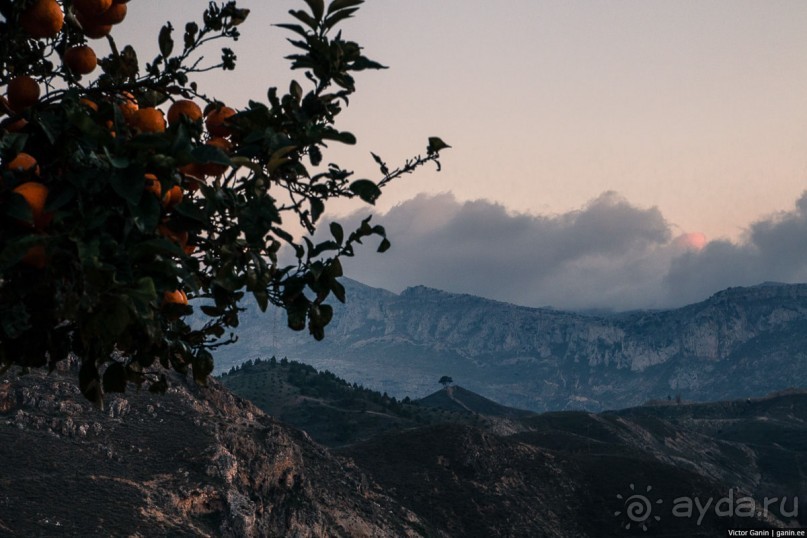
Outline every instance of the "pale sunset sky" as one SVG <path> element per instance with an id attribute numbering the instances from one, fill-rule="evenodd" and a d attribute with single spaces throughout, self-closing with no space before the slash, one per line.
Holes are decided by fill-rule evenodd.
<path id="1" fill-rule="evenodd" d="M 533 306 L 550 305 L 567 308 L 641 308 L 671 306 L 702 299 L 724 287 L 772 280 L 807 281 L 807 170 L 807 1 L 685 0 L 544 1 L 370 0 L 342 27 L 345 37 L 360 42 L 369 57 L 389 66 L 389 70 L 357 74 L 358 90 L 338 127 L 351 131 L 360 139 L 356 147 L 335 147 L 326 157 L 356 171 L 358 177 L 379 178 L 368 152 L 374 151 L 393 164 L 425 149 L 426 137 L 437 134 L 454 147 L 444 153 L 442 173 L 427 168 L 392 185 L 378 202 L 379 221 L 388 227 L 394 247 L 388 254 L 361 256 L 350 277 L 395 291 L 419 283 Z M 291 34 L 271 24 L 292 21 L 287 10 L 306 7 L 302 0 L 240 0 L 239 5 L 252 11 L 234 48 L 239 58 L 236 72 L 197 79 L 205 90 L 238 107 L 250 99 L 265 100 L 267 86 L 286 88 L 292 76 L 304 84 L 303 72 L 291 73 L 283 56 L 294 51 L 284 40 Z M 154 55 L 158 28 L 167 18 L 174 22 L 179 40 L 184 21 L 197 17 L 207 2 L 140 0 L 129 3 L 129 16 L 114 34 L 117 41 L 135 44 L 143 62 Z M 330 215 L 343 217 L 360 206 L 342 204 Z"/>

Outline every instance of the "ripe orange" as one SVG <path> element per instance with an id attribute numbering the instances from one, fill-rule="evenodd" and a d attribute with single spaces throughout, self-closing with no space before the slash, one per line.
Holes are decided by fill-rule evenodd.
<path id="1" fill-rule="evenodd" d="M 31 209 L 33 215 L 34 227 L 40 230 L 48 225 L 53 215 L 44 212 L 45 203 L 49 192 L 48 188 L 41 183 L 32 181 L 23 183 L 12 190 L 17 193 L 23 196 Z"/>
<path id="2" fill-rule="evenodd" d="M 172 187 L 164 194 L 162 203 L 165 208 L 170 209 L 172 208 L 181 202 L 183 198 L 183 193 L 182 189 L 178 184 Z"/>
<path id="3" fill-rule="evenodd" d="M 190 100 L 180 100 L 173 103 L 170 107 L 167 114 L 167 118 L 169 125 L 175 125 L 180 119 L 180 117 L 185 116 L 192 122 L 196 122 L 202 118 L 202 111 L 197 104 Z"/>
<path id="4" fill-rule="evenodd" d="M 25 75 L 14 77 L 8 84 L 7 93 L 7 97 L 10 108 L 17 113 L 21 112 L 37 103 L 40 96 L 40 89 L 38 84 L 32 77 Z"/>
<path id="5" fill-rule="evenodd" d="M 85 45 L 69 47 L 63 55 L 63 62 L 65 66 L 73 72 L 77 74 L 83 75 L 91 73 L 97 67 L 97 57 L 93 49 L 89 46 Z"/>
<path id="6" fill-rule="evenodd" d="M 79 102 L 81 103 L 88 108 L 94 111 L 94 112 L 98 112 L 98 105 L 93 101 L 87 98 L 80 98 Z"/>
<path id="7" fill-rule="evenodd" d="M 148 107 L 137 110 L 133 115 L 130 122 L 131 126 L 140 131 L 146 133 L 159 133 L 164 132 L 166 128 L 165 121 L 162 111 L 152 107 Z"/>
<path id="8" fill-rule="evenodd" d="M 115 25 L 121 23 L 125 18 L 127 14 L 127 7 L 125 3 L 113 1 L 113 4 L 105 11 L 98 15 L 93 17 L 97 23 L 105 25 Z"/>
<path id="9" fill-rule="evenodd" d="M 189 233 L 186 231 L 182 231 L 178 232 L 171 229 L 168 225 L 164 224 L 160 224 L 158 227 L 158 233 L 163 236 L 172 241 L 176 243 L 182 248 L 184 249 L 187 244 L 189 237 Z"/>
<path id="10" fill-rule="evenodd" d="M 106 120 L 105 125 L 106 128 L 109 132 L 112 138 L 116 138 L 117 135 L 115 130 L 114 129 L 114 122 L 111 120 Z"/>
<path id="11" fill-rule="evenodd" d="M 112 0 L 73 0 L 73 5 L 76 10 L 82 14 L 90 16 L 95 15 L 99 15 L 109 9 L 112 4 Z"/>
<path id="12" fill-rule="evenodd" d="M 222 137 L 230 136 L 233 131 L 226 123 L 229 118 L 233 117 L 236 113 L 235 109 L 225 106 L 210 111 L 205 120 L 205 124 L 208 131 L 211 135 Z"/>
<path id="13" fill-rule="evenodd" d="M 111 33 L 112 28 L 112 24 L 104 24 L 96 20 L 92 15 L 88 15 L 80 11 L 77 11 L 76 18 L 80 24 L 83 32 L 89 39 L 99 39 L 105 37 Z"/>
<path id="14" fill-rule="evenodd" d="M 118 103 L 118 106 L 125 120 L 131 124 L 132 121 L 136 112 L 139 108 L 136 98 L 129 92 L 125 91 L 115 98 Z"/>
<path id="15" fill-rule="evenodd" d="M 20 14 L 20 25 L 30 36 L 37 39 L 54 37 L 59 33 L 63 26 L 64 20 L 64 15 L 58 3 L 54 0 L 36 0 Z"/>
<path id="16" fill-rule="evenodd" d="M 44 245 L 34 245 L 27 250 L 21 261 L 24 264 L 37 269 L 43 269 L 46 265 L 46 255 Z"/>
<path id="17" fill-rule="evenodd" d="M 161 198 L 161 184 L 159 180 L 156 175 L 150 173 L 146 173 L 144 177 L 145 177 L 145 190 L 151 192 L 159 199 Z"/>
<path id="18" fill-rule="evenodd" d="M 187 296 L 184 291 L 180 290 L 175 290 L 173 291 L 165 291 L 163 297 L 163 303 L 167 303 L 184 305 L 188 305 L 188 301 Z"/>
<path id="19" fill-rule="evenodd" d="M 13 172 L 22 173 L 34 173 L 34 175 L 39 175 L 40 170 L 36 159 L 27 153 L 21 152 L 12 160 L 6 165 L 7 169 Z"/>
<path id="20" fill-rule="evenodd" d="M 179 167 L 179 172 L 185 176 L 189 176 L 198 179 L 204 179 L 204 174 L 201 169 L 202 165 L 198 163 L 189 163 L 189 164 Z"/>

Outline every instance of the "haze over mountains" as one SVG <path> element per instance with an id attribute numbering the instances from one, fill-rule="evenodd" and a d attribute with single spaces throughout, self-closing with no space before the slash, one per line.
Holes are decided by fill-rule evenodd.
<path id="1" fill-rule="evenodd" d="M 344 378 L 399 397 L 421 397 L 433 391 L 440 376 L 449 375 L 466 388 L 505 404 L 537 411 L 567 409 L 602 410 L 636 406 L 648 400 L 675 398 L 702 401 L 758 396 L 790 386 L 807 386 L 807 285 L 766 284 L 747 288 L 729 288 L 698 304 L 665 311 L 642 311 L 611 315 L 591 315 L 547 309 L 531 308 L 416 286 L 397 294 L 344 279 L 348 291 L 346 305 L 335 304 L 335 315 L 323 342 L 316 342 L 306 333 L 292 333 L 278 314 L 261 315 L 255 308 L 247 311 L 238 330 L 240 342 L 217 351 L 218 372 L 250 358 L 277 356 L 300 360 L 321 369 L 327 369 Z"/>

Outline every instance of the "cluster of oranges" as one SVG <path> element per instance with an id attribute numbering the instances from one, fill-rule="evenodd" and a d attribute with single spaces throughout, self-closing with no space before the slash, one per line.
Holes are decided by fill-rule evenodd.
<path id="1" fill-rule="evenodd" d="M 90 39 L 102 38 L 110 34 L 113 26 L 123 21 L 126 16 L 128 0 L 74 0 L 72 4 L 73 12 L 83 34 Z M 65 16 L 62 7 L 57 0 L 33 0 L 20 14 L 19 24 L 23 31 L 32 39 L 49 39 L 57 37 L 64 27 Z M 35 104 L 40 99 L 40 88 L 38 82 L 28 75 L 19 75 L 8 82 L 7 97 L 0 104 L 0 110 L 7 109 L 15 113 L 20 114 Z M 90 45 L 80 44 L 67 47 L 62 54 L 62 62 L 67 71 L 75 75 L 88 75 L 96 69 L 98 61 L 96 53 Z M 21 119 L 5 128 L 10 131 L 19 131 L 26 125 L 25 119 Z"/>
<path id="2" fill-rule="evenodd" d="M 136 97 L 127 91 L 104 97 L 82 98 L 81 103 L 116 137 L 114 122 L 108 116 L 100 121 L 99 103 L 105 101 L 117 107 L 125 121 L 126 134 L 166 132 L 167 127 L 185 121 L 206 127 L 205 143 L 228 154 L 233 150 L 229 138 L 233 133 L 227 121 L 236 114 L 235 110 L 226 106 L 208 107 L 207 114 L 193 101 L 185 99 L 174 101 L 165 114 L 158 108 L 151 106 L 139 106 Z M 159 198 L 163 208 L 163 219 L 157 229 L 158 233 L 179 245 L 188 254 L 192 254 L 197 247 L 189 243 L 188 231 L 176 231 L 170 227 L 170 216 L 174 207 L 180 203 L 187 191 L 195 191 L 209 177 L 221 176 L 227 169 L 226 165 L 214 162 L 190 163 L 178 169 L 182 182 L 165 189 L 159 177 L 152 171 L 144 176 L 144 190 Z M 4 165 L 5 170 L 13 174 L 21 182 L 12 190 L 23 198 L 29 207 L 33 218 L 24 225 L 37 234 L 44 234 L 53 217 L 45 210 L 49 192 L 46 169 L 43 179 L 37 158 L 22 151 Z M 97 39 L 109 35 L 114 25 L 122 22 L 126 15 L 128 0 L 73 0 L 69 5 L 71 20 L 77 21 L 83 34 L 90 39 Z M 65 11 L 58 0 L 33 0 L 20 15 L 20 27 L 31 39 L 51 39 L 57 37 L 65 25 Z M 0 96 L 0 117 L 7 111 L 19 116 L 17 120 L 4 126 L 7 131 L 21 131 L 26 125 L 25 112 L 39 102 L 41 96 L 39 82 L 27 75 L 19 75 L 9 80 L 5 97 Z M 92 47 L 86 44 L 76 44 L 65 49 L 61 58 L 66 71 L 75 75 L 88 75 L 97 67 L 97 57 Z M 43 268 L 48 264 L 45 248 L 39 245 L 30 248 L 21 262 L 34 268 Z M 187 304 L 187 297 L 182 290 L 165 291 L 162 302 Z"/>
<path id="3" fill-rule="evenodd" d="M 182 121 L 196 123 L 203 122 L 209 136 L 205 144 L 219 149 L 228 155 L 233 149 L 229 138 L 233 133 L 227 121 L 237 113 L 234 109 L 226 106 L 212 107 L 205 116 L 201 108 L 192 100 L 177 100 L 169 108 L 167 114 L 168 125 L 174 125 Z M 179 168 L 186 189 L 193 192 L 210 176 L 220 176 L 227 170 L 227 166 L 220 163 L 206 162 L 208 163 L 190 163 Z M 158 232 L 179 245 L 189 255 L 195 251 L 196 246 L 188 243 L 189 235 L 187 231 L 175 231 L 168 225 L 168 220 L 164 220 L 158 227 Z M 184 195 L 183 187 L 175 185 L 164 195 L 162 201 L 163 207 L 169 210 L 181 201 Z M 164 303 L 188 304 L 187 297 L 183 290 L 165 291 L 163 298 Z M 160 182 L 154 174 L 146 174 L 146 189 L 159 196 L 161 192 Z M 141 120 L 135 119 L 135 124 L 142 129 Z M 158 122 L 162 129 L 165 130 L 165 123 Z M 139 114 L 142 110 L 148 109 L 138 109 Z"/>
<path id="4" fill-rule="evenodd" d="M 99 39 L 110 34 L 113 26 L 123 21 L 126 16 L 128 0 L 74 0 L 72 4 L 76 20 L 80 26 L 81 31 L 88 39 Z M 38 39 L 54 38 L 62 31 L 65 17 L 62 8 L 56 0 L 35 0 L 20 14 L 20 26 L 31 38 Z M 76 45 L 66 49 L 62 57 L 63 64 L 73 73 L 83 75 L 91 73 L 97 65 L 97 58 L 94 50 L 89 45 Z"/>
<path id="5" fill-rule="evenodd" d="M 26 179 L 12 190 L 23 197 L 30 209 L 32 216 L 32 223 L 21 223 L 27 227 L 31 227 L 36 232 L 41 232 L 48 226 L 53 216 L 45 211 L 45 205 L 49 190 L 47 186 L 38 181 L 40 170 L 37 160 L 27 153 L 21 152 L 12 160 L 6 164 L 6 169 Z M 41 244 L 29 248 L 22 260 L 24 264 L 40 269 L 46 266 L 45 250 Z"/>
<path id="6" fill-rule="evenodd" d="M 127 13 L 127 4 L 129 0 L 74 0 L 72 4 L 76 19 L 81 26 L 81 30 L 88 38 L 97 39 L 104 37 L 110 33 L 113 26 L 123 21 Z M 57 0 L 34 0 L 20 15 L 20 25 L 32 38 L 39 39 L 56 37 L 64 25 L 64 14 Z"/>
<path id="7" fill-rule="evenodd" d="M 23 177 L 24 181 L 12 190 L 23 197 L 31 210 L 33 221 L 31 225 L 36 232 L 42 232 L 51 220 L 51 215 L 44 211 L 49 189 L 40 179 L 40 168 L 35 157 L 23 152 L 15 156 L 4 168 Z M 109 34 L 113 26 L 123 21 L 127 12 L 127 0 L 74 0 L 72 4 L 76 18 L 84 35 L 90 38 L 99 38 Z M 65 17 L 62 7 L 56 0 L 33 0 L 20 14 L 19 24 L 22 30 L 32 39 L 49 39 L 57 37 L 63 28 Z M 21 114 L 36 104 L 40 98 L 40 87 L 37 81 L 27 75 L 19 75 L 8 81 L 6 97 L 0 97 L 0 117 L 7 111 L 17 114 Z M 89 45 L 75 45 L 66 49 L 62 56 L 63 65 L 72 73 L 82 75 L 91 73 L 97 67 L 97 56 Z M 22 262 L 33 267 L 42 268 L 46 265 L 45 249 L 40 245 L 29 248 Z M 14 122 L 6 125 L 6 130 L 13 132 L 22 130 L 28 122 L 21 117 Z"/>

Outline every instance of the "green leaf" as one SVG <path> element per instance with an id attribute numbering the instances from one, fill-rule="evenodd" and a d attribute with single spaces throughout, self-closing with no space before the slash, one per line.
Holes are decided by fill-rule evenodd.
<path id="1" fill-rule="evenodd" d="M 0 139 L 0 153 L 17 154 L 23 151 L 29 136 L 27 133 L 5 133 Z"/>
<path id="2" fill-rule="evenodd" d="M 140 231 L 144 233 L 150 233 L 156 228 L 160 218 L 161 212 L 161 205 L 156 196 L 142 196 L 136 206 L 130 206 L 130 208 L 135 224 Z"/>
<path id="3" fill-rule="evenodd" d="M 289 328 L 295 331 L 302 331 L 305 327 L 306 317 L 309 305 L 309 302 L 301 293 L 294 302 L 287 307 L 287 323 Z"/>
<path id="4" fill-rule="evenodd" d="M 143 277 L 138 279 L 134 286 L 129 289 L 128 296 L 131 298 L 135 305 L 141 307 L 142 311 L 148 308 L 149 304 L 155 302 L 157 298 L 157 294 L 154 282 L 151 277 Z"/>
<path id="5" fill-rule="evenodd" d="M 324 4 L 324 0 L 305 0 L 311 10 L 314 17 L 317 21 L 321 21 L 324 13 L 325 8 Z"/>
<path id="6" fill-rule="evenodd" d="M 343 285 L 334 278 L 330 283 L 330 288 L 335 297 L 342 303 L 344 304 L 346 299 L 346 291 Z"/>
<path id="7" fill-rule="evenodd" d="M 13 192 L 2 206 L 2 210 L 4 214 L 14 220 L 33 225 L 33 213 L 30 206 L 22 195 Z"/>
<path id="8" fill-rule="evenodd" d="M 342 226 L 337 222 L 330 222 L 330 230 L 332 235 L 337 243 L 341 245 L 343 241 L 344 237 L 344 232 Z"/>
<path id="9" fill-rule="evenodd" d="M 253 294 L 259 307 L 262 312 L 266 312 L 269 302 L 268 294 L 264 291 L 260 291 L 256 290 Z"/>
<path id="10" fill-rule="evenodd" d="M 325 270 L 325 274 L 331 278 L 335 278 L 343 276 L 343 269 L 339 258 L 335 257 L 329 261 Z"/>
<path id="11" fill-rule="evenodd" d="M 349 187 L 350 191 L 357 195 L 367 203 L 374 204 L 375 202 L 381 194 L 380 188 L 372 181 L 365 179 L 361 179 L 353 182 Z"/>
<path id="12" fill-rule="evenodd" d="M 225 311 L 223 308 L 215 306 L 207 305 L 202 305 L 200 308 L 203 313 L 208 316 L 213 317 L 217 317 L 223 315 Z"/>
<path id="13" fill-rule="evenodd" d="M 328 15 L 342 9 L 344 9 L 360 5 L 365 1 L 363 0 L 334 0 L 329 6 L 327 12 Z"/>
<path id="14" fill-rule="evenodd" d="M 310 15 L 301 10 L 290 10 L 289 13 L 294 17 L 302 22 L 308 26 L 313 30 L 316 30 L 318 26 L 318 21 L 310 16 Z"/>
<path id="15" fill-rule="evenodd" d="M 174 44 L 173 40 L 171 35 L 173 30 L 173 27 L 169 21 L 160 31 L 158 41 L 161 55 L 167 59 L 172 52 Z"/>
<path id="16" fill-rule="evenodd" d="M 361 71 L 367 69 L 387 69 L 388 67 L 362 56 L 355 60 L 350 66 L 350 70 L 355 71 Z"/>
<path id="17" fill-rule="evenodd" d="M 330 30 L 340 22 L 344 20 L 352 17 L 353 13 L 359 9 L 357 7 L 352 9 L 346 9 L 337 12 L 329 16 L 325 21 L 323 25 L 326 29 L 326 30 Z"/>
<path id="18" fill-rule="evenodd" d="M 384 176 L 388 176 L 389 174 L 389 170 L 387 164 L 376 154 L 372 152 L 371 151 L 371 155 L 376 163 L 379 165 L 379 168 L 381 172 Z"/>
<path id="19" fill-rule="evenodd" d="M 214 146 L 204 144 L 194 148 L 191 153 L 193 160 L 199 163 L 210 163 L 221 164 L 229 166 L 231 163 L 230 158 L 221 149 Z"/>
<path id="20" fill-rule="evenodd" d="M 356 145 L 356 137 L 352 133 L 348 132 L 340 132 L 331 128 L 323 129 L 322 138 L 327 139 L 334 140 L 350 145 Z"/>
<path id="21" fill-rule="evenodd" d="M 427 152 L 430 154 L 438 153 L 441 149 L 452 148 L 441 139 L 442 138 L 437 137 L 429 137 L 428 141 Z"/>
<path id="22" fill-rule="evenodd" d="M 321 199 L 317 198 L 311 198 L 309 201 L 311 208 L 311 214 L 312 222 L 315 223 L 323 213 L 325 209 L 324 203 Z"/>
<path id="23" fill-rule="evenodd" d="M 113 170 L 109 178 L 111 187 L 117 194 L 131 205 L 136 206 L 140 200 L 144 192 L 145 181 L 143 169 L 137 167 L 133 167 L 122 170 Z"/>
<path id="24" fill-rule="evenodd" d="M 117 157 L 112 155 L 109 151 L 109 147 L 104 147 L 104 152 L 106 156 L 108 161 L 112 167 L 118 169 L 122 169 L 127 168 L 130 164 L 130 160 L 125 157 Z"/>
<path id="25" fill-rule="evenodd" d="M 3 271 L 17 263 L 23 258 L 30 248 L 36 245 L 44 243 L 43 237 L 31 234 L 7 243 L 0 254 L 0 270 Z"/>
<path id="26" fill-rule="evenodd" d="M 333 309 L 330 305 L 324 304 L 314 305 L 311 311 L 311 318 L 316 320 L 317 322 L 323 326 L 327 326 L 331 321 L 333 317 Z"/>
<path id="27" fill-rule="evenodd" d="M 313 250 L 309 250 L 309 257 L 313 258 L 318 256 L 324 252 L 328 250 L 338 250 L 339 246 L 336 242 L 332 241 L 325 241 L 316 245 Z"/>
<path id="28" fill-rule="evenodd" d="M 185 200 L 174 208 L 175 212 L 180 215 L 196 222 L 206 224 L 209 222 L 209 218 L 207 214 L 204 210 L 193 203 L 192 200 L 186 198 Z"/>
<path id="29" fill-rule="evenodd" d="M 305 38 L 308 34 L 306 32 L 301 26 L 294 24 L 276 24 L 275 26 L 283 28 L 289 30 L 298 34 Z"/>
<path id="30" fill-rule="evenodd" d="M 290 86 L 289 93 L 295 98 L 298 103 L 300 102 L 303 96 L 303 90 L 299 83 L 295 80 L 291 80 Z"/>

